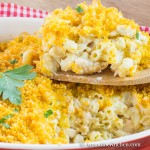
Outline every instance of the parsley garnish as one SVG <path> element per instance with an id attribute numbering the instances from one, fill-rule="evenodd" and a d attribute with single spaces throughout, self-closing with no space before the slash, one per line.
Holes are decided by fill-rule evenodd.
<path id="1" fill-rule="evenodd" d="M 36 73 L 35 72 L 31 72 L 31 71 L 33 68 L 32 66 L 28 65 L 24 65 L 24 66 L 17 68 L 16 69 L 7 71 L 3 73 L 0 73 L 0 95 L 2 95 L 3 100 L 9 99 L 10 102 L 14 104 L 18 104 L 17 105 L 21 104 L 21 93 L 19 89 L 17 88 L 23 87 L 24 83 L 23 81 L 25 80 L 29 80 L 34 78 L 36 77 Z"/>
<path id="2" fill-rule="evenodd" d="M 49 110 L 44 113 L 44 117 L 47 118 L 54 113 L 53 112 L 53 111 L 49 109 Z"/>
<path id="3" fill-rule="evenodd" d="M 20 56 L 23 56 L 23 54 L 20 54 Z"/>
<path id="4" fill-rule="evenodd" d="M 6 122 L 6 121 L 14 116 L 14 113 L 4 116 L 1 120 L 0 118 L 0 124 L 6 128 L 9 129 L 10 127 L 10 125 L 4 122 Z M 16 109 L 18 113 L 18 108 L 17 110 L 15 107 L 14 112 L 17 112 L 15 111 Z"/>
<path id="5" fill-rule="evenodd" d="M 19 112 L 19 110 L 15 108 L 14 111 L 15 112 Z"/>
<path id="6" fill-rule="evenodd" d="M 13 117 L 15 115 L 12 114 L 8 114 L 10 115 L 5 116 L 1 119 L 0 120 L 0 124 L 6 128 L 9 129 L 10 128 L 9 124 L 5 123 L 8 119 Z"/>
<path id="7" fill-rule="evenodd" d="M 11 60 L 10 63 L 13 64 L 17 63 L 19 61 L 15 59 L 13 60 Z"/>
<path id="8" fill-rule="evenodd" d="M 80 6 L 79 5 L 76 9 L 77 12 L 82 13 L 83 11 L 82 7 Z"/>
<path id="9" fill-rule="evenodd" d="M 2 127 L 3 126 L 8 129 L 10 128 L 10 125 L 6 123 L 2 123 Z"/>
<path id="10" fill-rule="evenodd" d="M 5 122 L 5 118 L 1 118 L 3 119 L 0 119 L 0 124 L 3 124 Z"/>
<path id="11" fill-rule="evenodd" d="M 6 120 L 13 117 L 14 115 L 15 114 L 10 114 L 2 118 L 5 120 Z"/>
<path id="12" fill-rule="evenodd" d="M 136 39 L 139 40 L 139 32 L 136 32 Z"/>

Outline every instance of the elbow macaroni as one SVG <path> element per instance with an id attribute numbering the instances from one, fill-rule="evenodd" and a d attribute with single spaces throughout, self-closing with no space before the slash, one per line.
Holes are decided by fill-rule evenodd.
<path id="1" fill-rule="evenodd" d="M 79 13 L 69 7 L 64 10 L 58 9 L 46 18 L 45 23 L 41 29 L 42 39 L 34 35 L 23 34 L 11 41 L 6 43 L 0 43 L 0 68 L 2 72 L 22 66 L 24 64 L 30 64 L 34 66 L 34 71 L 37 72 L 37 77 L 32 80 L 27 80 L 21 90 L 22 104 L 18 106 L 12 105 L 8 100 L 3 101 L 0 95 L 0 119 L 10 114 L 16 107 L 19 111 L 11 118 L 4 121 L 10 126 L 9 130 L 0 123 L 0 142 L 38 144 L 59 144 L 74 143 L 91 142 L 105 140 L 136 133 L 150 128 L 150 84 L 123 87 L 97 86 L 92 85 L 55 82 L 40 73 L 52 75 L 59 70 L 68 71 L 72 71 L 78 74 L 89 74 L 101 71 L 109 66 L 113 72 L 121 77 L 131 76 L 135 74 L 138 70 L 150 67 L 150 38 L 147 34 L 140 31 L 139 26 L 132 21 L 122 17 L 121 13 L 116 8 L 106 8 L 101 5 L 99 1 L 94 0 L 92 5 L 80 4 L 83 9 L 83 13 Z M 49 109 L 54 113 L 47 118 L 43 116 Z M 16 59 L 17 63 L 11 65 L 10 61 Z"/>
<path id="2" fill-rule="evenodd" d="M 7 100 L 3 101 L 0 96 L 0 119 L 9 114 L 17 107 L 19 111 L 11 118 L 6 121 L 10 126 L 9 130 L 0 124 L 0 142 L 18 143 L 53 144 L 59 144 L 89 142 L 105 140 L 136 133 L 150 128 L 150 84 L 133 86 L 120 87 L 102 86 L 98 86 L 83 84 L 75 84 L 71 83 L 55 82 L 40 74 L 41 70 L 39 57 L 43 52 L 41 48 L 42 41 L 37 37 L 29 35 L 26 35 L 20 43 L 20 37 L 4 44 L 6 45 L 0 44 L 0 48 L 4 51 L 0 51 L 0 60 L 4 60 L 0 64 L 0 68 L 4 71 L 18 67 L 23 65 L 23 58 L 20 54 L 27 54 L 28 50 L 32 50 L 32 59 L 31 64 L 34 64 L 34 69 L 38 75 L 34 80 L 25 81 L 24 87 L 21 90 L 23 103 L 19 106 L 12 105 Z M 56 55 L 63 58 L 64 51 L 57 47 L 51 47 L 51 56 L 50 53 L 44 53 L 45 61 L 47 61 L 47 69 L 56 70 L 60 67 L 58 63 L 59 59 L 56 62 L 53 57 L 51 57 Z M 127 62 L 122 62 L 124 53 L 120 50 L 116 66 L 123 65 L 124 68 L 128 67 Z M 69 53 L 68 55 L 70 63 L 66 63 L 64 58 L 64 64 L 69 65 L 66 67 L 71 68 L 76 56 Z M 45 119 L 44 114 L 49 109 L 53 110 L 53 114 L 46 118 Z M 19 61 L 15 65 L 8 64 L 9 61 L 14 58 Z M 87 52 L 84 52 L 84 59 L 88 59 Z M 78 65 L 82 64 L 79 59 Z M 55 62 L 55 65 L 51 64 Z"/>
<path id="3" fill-rule="evenodd" d="M 149 67 L 148 62 L 150 55 L 146 55 L 150 48 L 150 38 L 148 34 L 141 32 L 139 27 L 134 21 L 124 18 L 118 10 L 114 8 L 106 8 L 100 4 L 100 1 L 94 0 L 92 4 L 88 5 L 84 3 L 80 4 L 81 8 L 83 7 L 83 13 L 79 13 L 75 10 L 69 7 L 64 10 L 60 9 L 55 10 L 53 13 L 46 18 L 45 22 L 40 31 L 42 35 L 43 51 L 45 53 L 49 53 L 53 60 L 54 66 L 57 61 L 57 70 L 67 71 L 71 71 L 77 74 L 91 74 L 100 72 L 109 66 L 114 73 L 115 76 L 123 77 L 132 76 L 139 70 Z M 50 49 L 57 47 L 62 54 L 63 52 L 63 58 L 59 54 L 54 56 Z M 44 61 L 45 57 L 41 56 L 41 61 L 47 64 L 47 61 Z M 53 67 L 47 67 L 50 73 L 55 71 L 50 69 Z M 71 60 L 73 56 L 74 60 Z M 48 59 L 51 61 L 51 58 Z"/>

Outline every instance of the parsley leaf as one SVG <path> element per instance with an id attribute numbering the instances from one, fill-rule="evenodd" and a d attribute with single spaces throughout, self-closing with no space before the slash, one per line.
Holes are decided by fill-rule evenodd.
<path id="1" fill-rule="evenodd" d="M 10 125 L 6 123 L 2 123 L 2 127 L 3 126 L 8 129 L 10 128 Z"/>
<path id="2" fill-rule="evenodd" d="M 47 118 L 54 113 L 53 112 L 53 111 L 49 109 L 48 111 L 44 113 L 44 117 Z"/>
<path id="3" fill-rule="evenodd" d="M 0 120 L 0 124 L 6 128 L 9 129 L 10 127 L 10 125 L 6 123 L 5 123 L 8 119 L 12 118 L 15 114 L 13 113 L 5 116 L 1 119 Z M 15 108 L 14 111 L 17 110 L 18 113 L 18 109 Z"/>
<path id="4" fill-rule="evenodd" d="M 18 62 L 19 61 L 15 59 L 9 62 L 12 64 L 14 64 Z"/>
<path id="5" fill-rule="evenodd" d="M 14 112 L 18 112 L 20 111 L 16 108 L 15 107 Z"/>
<path id="6" fill-rule="evenodd" d="M 19 89 L 17 88 L 23 87 L 24 83 L 23 81 L 25 80 L 29 80 L 34 78 L 35 76 L 36 78 L 36 73 L 30 71 L 34 68 L 33 67 L 29 65 L 25 65 L 25 66 L 20 67 L 13 70 L 10 70 L 3 73 L 0 73 L 1 77 L 0 75 L 0 95 L 2 94 L 3 101 L 4 100 L 9 99 L 10 102 L 14 104 L 18 104 L 17 105 L 21 104 L 21 93 Z"/>
<path id="7" fill-rule="evenodd" d="M 0 119 L 0 124 L 3 124 L 4 123 L 6 119 L 5 118 L 1 118 L 3 119 Z"/>
<path id="8" fill-rule="evenodd" d="M 2 117 L 6 120 L 13 117 L 14 115 L 15 114 L 10 114 L 4 117 Z"/>
<path id="9" fill-rule="evenodd" d="M 9 124 L 5 123 L 8 119 L 13 117 L 15 115 L 12 114 L 8 114 L 10 115 L 5 116 L 1 119 L 0 120 L 0 124 L 6 128 L 9 129 L 10 128 Z"/>
<path id="10" fill-rule="evenodd" d="M 139 40 L 139 32 L 136 32 L 136 39 Z"/>
<path id="11" fill-rule="evenodd" d="M 82 7 L 80 6 L 79 5 L 76 9 L 77 12 L 82 13 L 83 11 Z"/>
<path id="12" fill-rule="evenodd" d="M 25 65 L 19 68 L 15 68 L 17 69 L 7 71 L 4 73 L 5 75 L 17 80 L 23 80 L 21 81 L 26 80 L 30 80 L 36 77 L 36 73 L 35 72 L 31 72 L 31 71 L 33 68 L 33 67 L 29 65 Z"/>

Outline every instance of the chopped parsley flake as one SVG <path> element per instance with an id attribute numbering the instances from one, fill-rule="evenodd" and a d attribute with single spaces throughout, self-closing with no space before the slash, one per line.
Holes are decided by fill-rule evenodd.
<path id="1" fill-rule="evenodd" d="M 10 125 L 6 123 L 2 123 L 2 127 L 3 126 L 8 129 L 10 128 Z"/>
<path id="2" fill-rule="evenodd" d="M 15 64 L 19 61 L 15 59 L 9 62 L 12 64 Z"/>
<path id="3" fill-rule="evenodd" d="M 19 112 L 19 110 L 15 108 L 14 111 L 15 112 Z"/>
<path id="4" fill-rule="evenodd" d="M 80 6 L 79 5 L 76 9 L 77 12 L 82 13 L 83 11 L 82 7 Z"/>
<path id="5" fill-rule="evenodd" d="M 44 117 L 47 118 L 54 113 L 53 112 L 52 110 L 48 110 L 48 111 L 44 113 Z"/>
<path id="6" fill-rule="evenodd" d="M 0 124 L 6 128 L 9 129 L 10 128 L 9 124 L 5 123 L 8 119 L 13 117 L 15 115 L 12 114 L 8 114 L 10 115 L 5 116 L 1 119 L 0 120 Z"/>
<path id="7" fill-rule="evenodd" d="M 8 129 L 10 128 L 10 125 L 6 123 L 7 120 L 11 118 L 16 114 L 13 113 L 5 116 L 1 119 L 0 120 L 0 125 L 1 125 Z M 16 109 L 14 109 L 14 112 L 17 112 L 19 111 Z M 17 110 L 17 111 L 16 111 L 16 110 Z"/>
<path id="8" fill-rule="evenodd" d="M 136 32 L 136 39 L 139 40 L 139 32 Z"/>
<path id="9" fill-rule="evenodd" d="M 2 117 L 6 120 L 13 117 L 15 115 L 12 114 L 10 114 L 4 117 Z"/>
<path id="10" fill-rule="evenodd" d="M 0 124 L 3 124 L 4 123 L 6 119 L 2 118 L 1 120 L 0 118 Z"/>
<path id="11" fill-rule="evenodd" d="M 0 124 L 1 124 L 5 123 L 6 119 L 7 121 L 8 119 L 13 117 L 15 115 L 11 114 L 8 114 L 10 115 L 5 116 L 1 119 L 0 120 Z"/>

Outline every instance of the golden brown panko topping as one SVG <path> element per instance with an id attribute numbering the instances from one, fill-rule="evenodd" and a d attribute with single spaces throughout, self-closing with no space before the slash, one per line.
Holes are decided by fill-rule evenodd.
<path id="1" fill-rule="evenodd" d="M 88 5 L 84 3 L 79 4 L 76 9 L 72 8 L 68 6 L 65 10 L 60 9 L 56 9 L 52 14 L 49 14 L 45 20 L 45 22 L 41 29 L 42 39 L 43 54 L 41 57 L 41 63 L 42 73 L 48 75 L 52 75 L 56 72 L 60 70 L 65 71 L 71 71 L 77 74 L 89 74 L 98 73 L 105 69 L 109 67 L 113 71 L 115 76 L 124 77 L 129 76 L 133 76 L 137 71 L 145 69 L 150 67 L 150 38 L 148 34 L 141 31 L 139 25 L 132 20 L 123 17 L 122 13 L 117 10 L 118 9 L 112 7 L 108 8 L 102 6 L 99 0 L 93 0 L 92 4 Z"/>
<path id="2" fill-rule="evenodd" d="M 85 142 L 106 140 L 142 131 L 150 128 L 150 84 L 137 86 L 118 87 L 102 86 L 95 86 L 91 85 L 56 82 L 53 81 L 48 78 L 43 76 L 38 73 L 38 75 L 35 79 L 26 81 L 22 89 L 21 87 L 22 103 L 19 105 L 14 105 L 7 100 L 3 100 L 0 96 L 0 142 L 19 143 L 46 144 L 50 143 L 55 144 L 78 143 Z M 4 71 L 22 66 L 24 58 L 19 54 L 23 54 L 29 50 L 33 50 L 33 59 L 29 62 L 35 67 L 34 71 L 39 72 L 40 70 L 38 66 L 39 56 L 41 52 L 41 39 L 35 36 L 26 34 L 22 39 L 22 35 L 11 41 L 6 44 L 5 48 L 0 54 L 1 61 L 0 68 Z M 14 64 L 9 63 L 13 59 L 19 60 Z"/>

